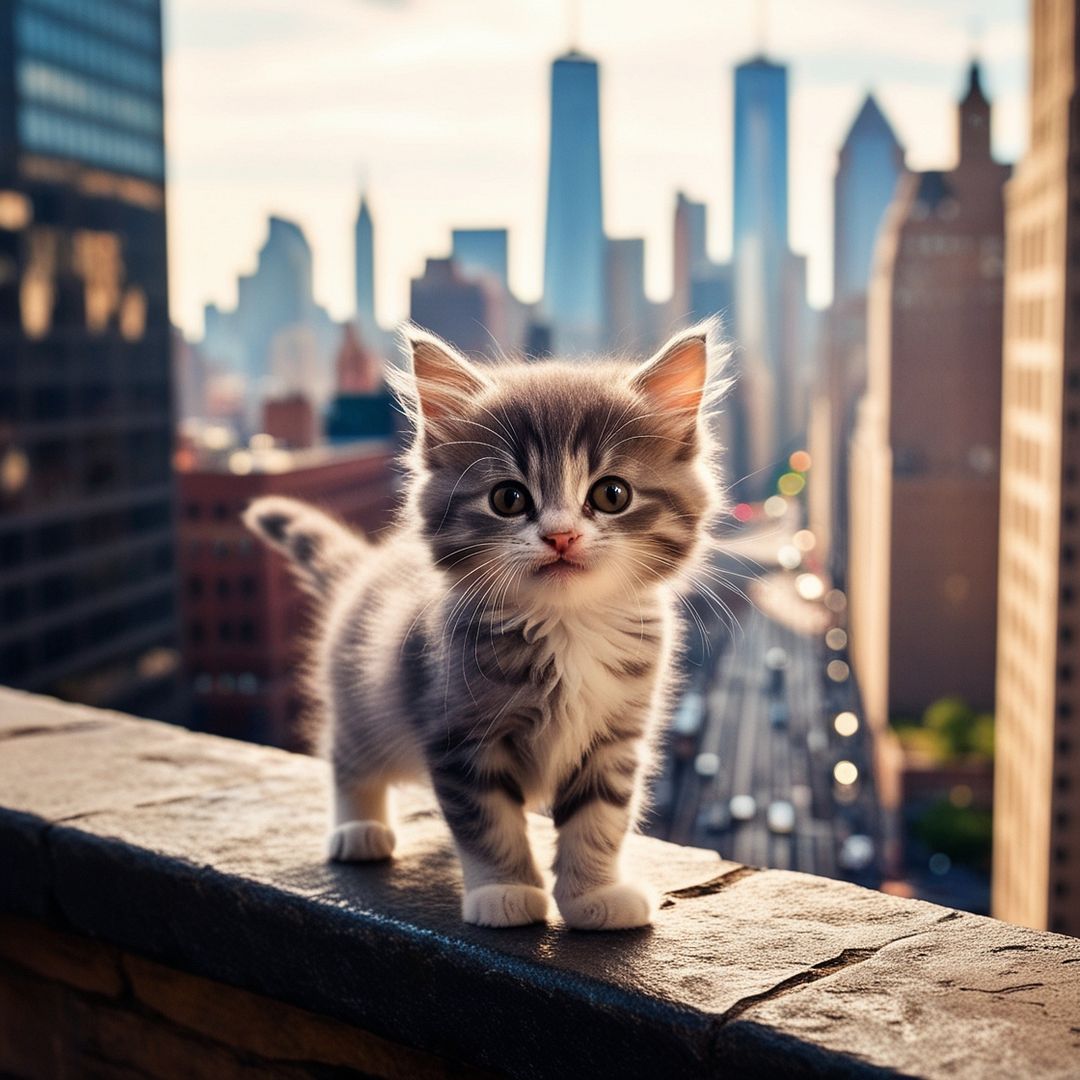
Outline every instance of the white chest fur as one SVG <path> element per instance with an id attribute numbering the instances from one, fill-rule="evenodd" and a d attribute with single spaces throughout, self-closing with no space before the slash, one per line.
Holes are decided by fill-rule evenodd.
<path id="1" fill-rule="evenodd" d="M 540 664 L 553 663 L 555 686 L 547 701 L 548 721 L 538 735 L 535 756 L 540 771 L 539 798 L 550 798 L 557 783 L 571 771 L 599 735 L 605 733 L 613 718 L 625 718 L 629 708 L 641 713 L 644 704 L 652 698 L 658 670 L 666 660 L 669 646 L 666 613 L 661 603 L 646 613 L 637 608 L 610 607 L 565 613 L 547 612 L 526 624 L 526 634 L 538 643 Z M 645 663 L 650 661 L 650 671 L 645 675 L 628 675 Z"/>

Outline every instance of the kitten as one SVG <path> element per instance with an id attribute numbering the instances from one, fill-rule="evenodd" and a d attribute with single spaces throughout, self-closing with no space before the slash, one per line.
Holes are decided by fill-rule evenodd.
<path id="1" fill-rule="evenodd" d="M 407 331 L 412 363 L 397 389 L 417 432 L 408 456 L 407 500 L 397 530 L 375 546 L 309 506 L 279 496 L 257 499 L 243 517 L 248 527 L 291 560 L 301 581 L 323 601 L 313 660 L 316 694 L 328 712 L 336 801 L 329 857 L 347 861 L 387 859 L 396 845 L 388 793 L 392 785 L 429 777 L 456 843 L 464 874 L 463 918 L 473 924 L 504 927 L 544 920 L 548 901 L 526 834 L 526 807 L 550 808 L 558 833 L 554 896 L 568 926 L 587 929 L 635 928 L 651 922 L 653 904 L 646 889 L 620 877 L 619 852 L 640 811 L 651 744 L 670 701 L 678 635 L 674 609 L 678 579 L 698 557 L 719 497 L 703 403 L 720 385 L 711 323 L 673 337 L 652 359 L 634 369 L 613 361 L 473 364 L 436 337 L 413 328 Z"/>

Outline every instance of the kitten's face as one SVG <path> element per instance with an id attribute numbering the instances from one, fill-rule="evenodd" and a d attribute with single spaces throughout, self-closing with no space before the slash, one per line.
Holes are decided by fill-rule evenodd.
<path id="1" fill-rule="evenodd" d="M 451 353 L 434 359 L 434 367 L 413 353 L 422 415 L 415 456 L 418 464 L 413 496 L 436 561 L 481 603 L 557 604 L 571 606 L 619 596 L 630 599 L 655 582 L 677 575 L 694 556 L 717 497 L 705 463 L 702 431 L 697 415 L 706 369 L 705 343 L 700 335 L 674 346 L 676 355 L 666 360 L 664 351 L 642 370 L 615 363 L 546 363 L 475 368 Z"/>

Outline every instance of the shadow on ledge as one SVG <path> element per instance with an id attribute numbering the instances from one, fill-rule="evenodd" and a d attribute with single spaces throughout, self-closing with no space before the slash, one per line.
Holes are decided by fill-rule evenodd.
<path id="1" fill-rule="evenodd" d="M 569 1077 L 889 1075 L 969 1077 L 1076 1076 L 1080 1070 L 1080 942 L 801 874 L 739 867 L 707 852 L 634 836 L 626 863 L 666 896 L 653 928 L 621 934 L 569 932 L 561 925 L 489 931 L 460 922 L 460 874 L 443 824 L 428 795 L 419 791 L 402 799 L 398 859 L 378 866 L 328 865 L 322 856 L 328 801 L 327 767 L 307 758 L 0 689 L 0 1061 L 0 1073 L 55 1075 L 76 1070 L 101 1075 L 462 1076 Z M 538 848 L 552 847 L 551 823 L 537 816 L 532 824 Z"/>

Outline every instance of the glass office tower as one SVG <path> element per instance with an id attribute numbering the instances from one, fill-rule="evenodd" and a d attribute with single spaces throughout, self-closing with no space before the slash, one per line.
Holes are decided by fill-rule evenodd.
<path id="1" fill-rule="evenodd" d="M 552 67 L 550 144 L 543 301 L 546 319 L 552 324 L 554 350 L 563 354 L 599 348 L 605 338 L 604 313 L 605 244 L 603 222 L 599 114 L 599 78 L 597 62 L 579 52 L 571 51 L 556 60 Z"/>
<path id="2" fill-rule="evenodd" d="M 160 11 L 157 0 L 0 0 L 0 682 L 167 719 L 178 718 L 169 319 L 167 293 Z"/>

